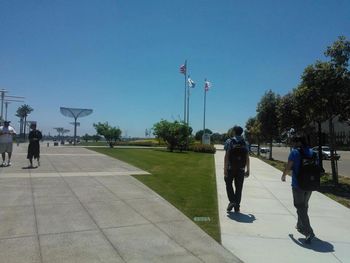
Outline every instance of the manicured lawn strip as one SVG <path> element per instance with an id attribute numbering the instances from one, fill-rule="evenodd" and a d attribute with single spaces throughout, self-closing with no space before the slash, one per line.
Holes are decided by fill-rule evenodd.
<path id="1" fill-rule="evenodd" d="M 165 150 L 157 149 L 128 149 L 94 148 L 93 150 L 110 156 L 126 162 L 151 173 L 151 175 L 136 175 L 135 177 L 170 202 L 192 220 L 195 217 L 210 217 L 210 222 L 204 222 L 200 221 L 195 222 L 205 231 L 216 240 L 220 243 L 220 231 L 219 226 L 217 200 L 214 156 L 211 154 L 188 152 L 181 153 L 177 152 L 172 153 Z"/>
<path id="2" fill-rule="evenodd" d="M 90 142 L 81 141 L 79 144 L 79 146 L 103 146 L 108 147 L 108 146 L 107 142 L 103 141 L 104 142 L 97 141 L 99 142 L 95 142 L 89 141 Z"/>
<path id="3" fill-rule="evenodd" d="M 319 191 L 334 200 L 349 208 L 350 208 L 350 178 L 342 176 L 339 176 L 339 181 L 338 185 L 334 185 L 331 174 L 325 173 L 321 178 L 321 186 Z M 260 159 L 282 171 L 283 171 L 286 164 L 286 162 L 284 162 L 276 160 L 269 160 L 265 158 L 260 156 L 259 159 Z"/>

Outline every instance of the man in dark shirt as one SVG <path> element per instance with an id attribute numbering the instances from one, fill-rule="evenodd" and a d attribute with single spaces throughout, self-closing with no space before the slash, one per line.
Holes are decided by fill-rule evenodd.
<path id="1" fill-rule="evenodd" d="M 42 133 L 36 129 L 37 125 L 33 122 L 30 126 L 31 130 L 28 137 L 29 138 L 29 142 L 27 158 L 28 159 L 30 163 L 29 167 L 32 168 L 33 168 L 33 158 L 38 160 L 37 161 L 38 166 L 40 166 L 40 146 L 39 142 L 42 138 Z"/>
<path id="2" fill-rule="evenodd" d="M 234 208 L 235 213 L 240 211 L 240 205 L 242 193 L 244 178 L 249 176 L 250 168 L 248 149 L 244 140 L 242 136 L 243 131 L 242 127 L 238 126 L 234 126 L 232 130 L 233 130 L 233 137 L 227 140 L 224 147 L 225 152 L 224 165 L 224 176 L 226 187 L 227 194 L 229 201 L 228 207 L 227 208 L 227 212 L 230 212 Z M 243 167 L 231 167 L 234 166 L 230 161 L 230 154 L 234 154 L 230 151 L 235 144 L 239 144 L 244 145 L 245 153 L 245 159 Z M 235 191 L 233 188 L 233 181 L 235 185 Z"/>

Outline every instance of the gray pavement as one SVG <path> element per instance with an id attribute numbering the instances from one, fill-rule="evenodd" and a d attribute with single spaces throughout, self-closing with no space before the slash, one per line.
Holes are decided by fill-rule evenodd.
<path id="1" fill-rule="evenodd" d="M 195 224 L 169 203 L 130 175 L 148 173 L 125 163 L 80 147 L 48 147 L 42 143 L 41 166 L 34 169 L 27 169 L 26 145 L 14 146 L 12 166 L 0 168 L 0 263 L 41 263 L 72 262 L 76 263 L 105 262 L 222 262 L 241 262 L 238 258 L 211 238 Z"/>
<path id="2" fill-rule="evenodd" d="M 296 212 L 293 206 L 290 178 L 287 178 L 287 182 L 281 182 L 281 172 L 273 167 L 256 158 L 251 158 L 251 174 L 249 178 L 245 179 L 241 205 L 241 213 L 227 213 L 226 208 L 228 203 L 223 176 L 223 164 L 224 152 L 221 146 L 216 146 L 218 150 L 215 155 L 216 172 L 222 245 L 228 249 L 243 261 L 251 263 L 260 262 L 331 262 L 350 262 L 350 210 L 318 192 L 313 192 L 309 205 L 309 214 L 311 223 L 317 238 L 309 245 L 304 244 L 304 237 L 295 230 L 296 218 Z"/>

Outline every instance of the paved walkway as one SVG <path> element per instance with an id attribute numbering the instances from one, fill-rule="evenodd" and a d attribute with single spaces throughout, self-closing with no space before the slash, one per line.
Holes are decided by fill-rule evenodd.
<path id="1" fill-rule="evenodd" d="M 215 155 L 216 171 L 222 244 L 243 261 L 249 263 L 262 262 L 277 263 L 284 262 L 325 262 L 329 263 L 350 262 L 350 210 L 318 192 L 312 194 L 309 205 L 309 214 L 311 223 L 317 237 L 310 245 L 304 245 L 304 237 L 294 229 L 296 222 L 296 212 L 292 202 L 292 196 L 289 177 L 285 183 L 281 182 L 281 172 L 256 158 L 251 158 L 251 175 L 244 183 L 241 207 L 241 213 L 227 213 L 226 208 L 228 203 L 223 176 L 223 164 L 224 152 L 221 147 L 217 145 L 218 150 Z"/>
<path id="2" fill-rule="evenodd" d="M 41 166 L 34 169 L 25 169 L 28 165 L 26 158 L 26 145 L 14 146 L 12 166 L 0 168 L 0 263 L 51 263 L 62 262 L 66 263 L 127 262 L 177 262 L 242 262 L 210 237 L 195 224 L 165 200 L 130 175 L 147 173 L 128 164 L 80 147 L 46 147 L 45 142 L 42 146 Z"/>

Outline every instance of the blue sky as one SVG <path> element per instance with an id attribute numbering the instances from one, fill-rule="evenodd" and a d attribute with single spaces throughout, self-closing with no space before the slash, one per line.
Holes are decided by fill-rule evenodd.
<path id="1" fill-rule="evenodd" d="M 207 94 L 206 127 L 216 132 L 225 132 L 235 124 L 244 126 L 248 118 L 256 115 L 256 106 L 265 92 L 270 89 L 283 96 L 298 85 L 303 70 L 318 59 L 325 60 L 323 51 L 342 34 L 350 38 L 350 0 L 336 0 L 239 1 L 231 0 L 146 0 L 47 0 L 0 0 L 0 87 L 8 91 L 7 95 L 25 97 L 25 102 L 35 109 L 28 119 L 36 121 L 45 134 L 56 134 L 54 127 L 65 127 L 73 132 L 72 119 L 62 116 L 59 107 L 88 108 L 95 110 L 92 115 L 80 119 L 81 125 L 78 129 L 78 134 L 95 134 L 93 123 L 106 121 L 122 130 L 124 136 L 144 136 L 145 129 L 162 119 L 179 120 L 183 118 L 184 98 L 184 76 L 179 73 L 179 66 L 187 59 L 189 73 L 197 85 L 192 91 L 190 99 L 190 124 L 195 132 L 203 128 L 203 90 L 205 77 L 212 82 L 212 88 Z M 18 130 L 18 119 L 14 114 L 20 103 L 9 103 L 8 117 Z"/>

